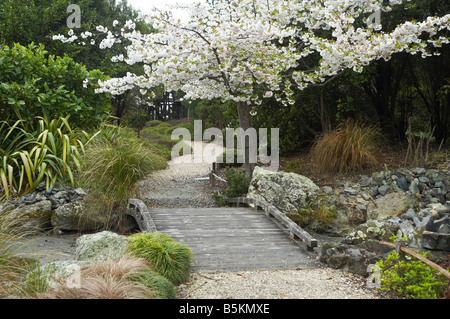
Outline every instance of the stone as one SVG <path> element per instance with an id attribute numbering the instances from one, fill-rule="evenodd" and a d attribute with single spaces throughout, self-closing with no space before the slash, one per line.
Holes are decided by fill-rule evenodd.
<path id="1" fill-rule="evenodd" d="M 440 214 L 447 213 L 450 211 L 449 207 L 446 205 L 439 203 L 432 203 L 427 205 L 427 207 L 428 207 Z"/>
<path id="2" fill-rule="evenodd" d="M 328 186 L 324 186 L 322 190 L 323 190 L 323 192 L 329 195 L 334 194 L 333 188 Z"/>
<path id="3" fill-rule="evenodd" d="M 420 190 L 417 182 L 415 181 L 417 180 L 413 180 L 410 185 L 409 187 L 409 191 L 413 194 L 415 195 L 416 194 L 420 194 Z"/>
<path id="4" fill-rule="evenodd" d="M 383 196 L 384 196 L 390 192 L 391 192 L 391 187 L 388 185 L 383 185 L 378 188 L 378 192 Z"/>
<path id="5" fill-rule="evenodd" d="M 76 261 L 105 261 L 111 259 L 119 259 L 125 255 L 127 247 L 127 237 L 110 231 L 102 231 L 102 232 L 80 236 L 76 241 L 75 258 Z"/>
<path id="6" fill-rule="evenodd" d="M 407 210 L 406 213 L 402 214 L 400 217 L 401 219 L 405 219 L 414 220 L 417 216 L 414 210 L 414 209 L 411 208 Z"/>
<path id="7" fill-rule="evenodd" d="M 422 235 L 422 247 L 428 249 L 435 250 L 439 250 L 450 251 L 450 234 L 444 234 L 426 231 L 424 231 Z"/>
<path id="8" fill-rule="evenodd" d="M 407 179 L 405 177 L 401 177 L 396 180 L 396 183 L 399 188 L 404 191 L 407 191 L 409 187 L 409 183 Z"/>
<path id="9" fill-rule="evenodd" d="M 426 173 L 426 169 L 425 168 L 421 168 L 417 167 L 418 168 L 414 168 L 413 167 L 412 172 L 417 175 L 421 175 Z"/>
<path id="10" fill-rule="evenodd" d="M 346 188 L 345 187 L 344 192 L 350 195 L 356 195 L 360 192 L 356 189 L 352 188 Z"/>
<path id="11" fill-rule="evenodd" d="M 372 203 L 368 204 L 368 218 L 381 220 L 388 219 L 392 217 L 397 217 L 405 213 L 408 209 L 413 207 L 415 202 L 413 198 L 407 195 L 403 192 L 398 192 L 394 193 L 390 193 L 384 196 L 377 199 Z"/>
<path id="12" fill-rule="evenodd" d="M 90 214 L 84 206 L 83 201 L 76 201 L 60 206 L 53 211 L 51 218 L 51 225 L 56 229 L 62 231 L 93 231 L 98 229 L 107 224 L 106 223 L 105 217 L 98 214 Z"/>
<path id="13" fill-rule="evenodd" d="M 248 191 L 247 197 L 262 200 L 273 205 L 284 213 L 294 214 L 298 214 L 301 208 L 306 208 L 312 202 L 317 199 L 320 189 L 313 181 L 306 177 L 295 173 L 277 172 L 272 172 L 259 167 L 255 167 Z"/>
<path id="14" fill-rule="evenodd" d="M 35 232 L 39 232 L 44 231 L 51 227 L 52 203 L 47 200 L 43 200 L 30 205 L 23 204 L 11 211 L 11 217 L 17 220 L 19 220 L 23 231 Z"/>
<path id="15" fill-rule="evenodd" d="M 368 276 L 367 267 L 369 263 L 374 263 L 378 260 L 377 255 L 360 248 L 349 245 L 338 243 L 325 242 L 317 249 L 319 261 L 326 264 L 330 267 L 335 269 L 339 269 L 343 271 L 363 276 Z"/>

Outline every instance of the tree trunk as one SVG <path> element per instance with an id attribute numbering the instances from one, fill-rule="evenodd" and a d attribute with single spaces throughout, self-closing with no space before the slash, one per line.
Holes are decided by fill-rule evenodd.
<path id="1" fill-rule="evenodd" d="M 238 102 L 237 111 L 238 109 L 239 123 L 240 127 L 245 131 L 251 127 L 250 113 L 250 109 L 249 105 L 245 102 Z M 246 138 L 242 142 L 244 146 L 244 162 L 243 166 L 245 170 L 245 175 L 251 180 L 254 166 L 255 167 L 256 163 L 250 163 L 250 140 Z"/>

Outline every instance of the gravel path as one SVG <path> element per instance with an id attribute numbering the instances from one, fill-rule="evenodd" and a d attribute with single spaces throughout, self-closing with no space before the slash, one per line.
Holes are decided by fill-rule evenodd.
<path id="1" fill-rule="evenodd" d="M 224 149 L 214 144 L 210 144 L 202 142 L 185 142 L 191 145 L 193 151 L 199 146 L 205 149 L 202 162 L 197 164 L 193 154 L 181 156 L 169 161 L 167 169 L 159 171 L 153 173 L 145 179 L 137 182 L 137 197 L 144 201 L 149 208 L 154 207 L 162 207 L 169 208 L 182 207 L 187 208 L 210 207 L 214 207 L 214 200 L 212 200 L 212 191 L 209 186 L 209 173 L 212 163 L 215 159 Z"/>
<path id="2" fill-rule="evenodd" d="M 179 298 L 190 299 L 375 299 L 380 298 L 379 294 L 367 286 L 365 278 L 341 272 L 342 271 L 326 268 L 266 271 L 227 272 L 205 273 L 194 273 L 190 282 L 179 287 L 178 292 Z M 186 207 L 211 207 L 215 205 L 211 198 L 212 192 L 206 179 L 214 159 L 223 150 L 211 144 L 202 143 L 202 147 L 207 147 L 203 163 L 193 163 L 193 155 L 183 156 L 170 161 L 166 170 L 156 172 L 144 180 L 140 181 L 137 188 L 138 197 L 150 207 Z M 195 149 L 197 141 L 190 145 Z"/>
<path id="3" fill-rule="evenodd" d="M 264 271 L 229 272 L 221 273 L 194 273 L 191 281 L 179 287 L 178 292 L 178 297 L 188 299 L 379 299 L 380 295 L 375 290 L 368 287 L 364 278 L 329 268 L 316 268 L 310 269 Z"/>

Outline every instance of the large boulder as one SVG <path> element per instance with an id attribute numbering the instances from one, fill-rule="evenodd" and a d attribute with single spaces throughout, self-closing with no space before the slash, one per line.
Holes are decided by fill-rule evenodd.
<path id="1" fill-rule="evenodd" d="M 52 213 L 52 204 L 49 200 L 44 200 L 30 205 L 21 205 L 11 211 L 10 217 L 12 218 L 21 225 L 21 230 L 29 232 L 38 232 L 47 230 L 51 226 L 50 222 Z"/>
<path id="2" fill-rule="evenodd" d="M 251 180 L 247 197 L 262 200 L 271 204 L 276 207 L 285 214 L 298 214 L 301 208 L 307 207 L 311 201 L 316 200 L 320 189 L 313 181 L 306 177 L 295 173 L 279 172 L 272 172 L 256 166 L 253 172 L 252 180 Z"/>
<path id="3" fill-rule="evenodd" d="M 104 217 L 99 214 L 90 214 L 84 205 L 83 201 L 76 201 L 61 206 L 54 210 L 51 217 L 51 224 L 55 229 L 63 231 L 93 231 L 102 228 L 107 222 Z"/>
<path id="4" fill-rule="evenodd" d="M 103 231 L 98 233 L 84 235 L 78 238 L 76 242 L 75 260 L 80 261 L 103 261 L 111 259 L 119 259 L 125 255 L 127 247 L 127 237 L 110 231 Z"/>
<path id="5" fill-rule="evenodd" d="M 397 217 L 405 213 L 408 209 L 413 207 L 415 203 L 415 199 L 402 192 L 393 192 L 386 195 L 377 199 L 367 207 L 368 219 L 374 219 L 381 220 L 388 219 L 392 217 Z"/>

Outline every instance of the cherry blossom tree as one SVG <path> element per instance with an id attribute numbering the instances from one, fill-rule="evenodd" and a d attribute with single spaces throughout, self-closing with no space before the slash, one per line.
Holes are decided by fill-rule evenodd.
<path id="1" fill-rule="evenodd" d="M 190 20 L 181 21 L 158 9 L 149 15 L 142 16 L 156 31 L 146 35 L 135 31 L 135 21 L 129 21 L 123 26 L 114 25 L 111 30 L 103 26 L 97 26 L 97 32 L 105 36 L 99 44 L 101 48 L 110 48 L 115 44 L 123 45 L 127 40 L 127 55 L 114 57 L 115 61 L 123 61 L 129 64 L 142 63 L 146 74 L 139 76 L 129 73 L 124 77 L 101 82 L 98 91 L 119 94 L 137 86 L 144 94 L 161 85 L 167 90 L 186 92 L 185 99 L 214 99 L 231 100 L 237 103 L 240 126 L 244 131 L 250 127 L 251 112 L 256 111 L 263 98 L 274 97 L 285 103 L 292 103 L 293 87 L 302 89 L 311 84 L 324 82 L 349 68 L 359 72 L 372 61 L 379 59 L 389 60 L 392 55 L 399 52 L 407 52 L 425 57 L 439 52 L 434 49 L 449 43 L 450 14 L 439 17 L 429 17 L 422 21 L 406 21 L 389 32 L 384 31 L 379 20 L 383 13 L 412 0 L 322 0 L 318 1 L 302 0 L 215 0 L 212 4 L 198 3 L 190 7 Z M 69 39 L 62 35 L 54 38 L 64 41 L 73 41 L 80 38 L 70 32 Z M 94 42 L 92 33 L 84 32 L 79 40 Z M 248 146 L 245 142 L 245 153 L 248 154 Z"/>

